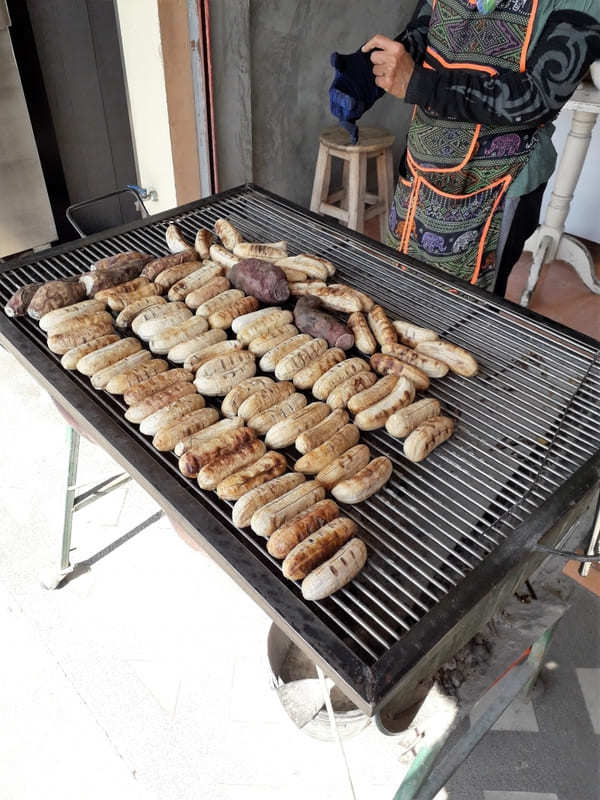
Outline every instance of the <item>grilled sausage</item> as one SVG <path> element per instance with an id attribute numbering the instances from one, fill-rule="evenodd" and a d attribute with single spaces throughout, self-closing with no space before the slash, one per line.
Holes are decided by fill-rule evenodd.
<path id="1" fill-rule="evenodd" d="M 210 246 L 213 244 L 214 238 L 210 230 L 204 229 L 199 229 L 195 237 L 194 248 L 198 255 L 202 259 L 208 259 L 209 257 Z"/>
<path id="2" fill-rule="evenodd" d="M 302 595 L 305 600 L 314 601 L 322 600 L 342 588 L 355 578 L 364 566 L 367 559 L 367 551 L 363 541 L 357 538 L 353 538 L 337 551 L 338 552 L 310 573 L 302 582 Z"/>
<path id="3" fill-rule="evenodd" d="M 408 460 L 415 462 L 419 462 L 423 460 L 437 447 L 450 438 L 454 430 L 454 421 L 448 417 L 442 416 L 433 417 L 422 423 L 414 430 L 410 434 L 406 439 L 404 443 L 404 454 Z"/>
<path id="4" fill-rule="evenodd" d="M 464 377 L 472 377 L 476 375 L 479 369 L 478 364 L 474 357 L 464 349 L 450 342 L 440 340 L 438 341 L 431 341 L 421 342 L 417 344 L 417 352 L 446 363 L 454 373 Z"/>
<path id="5" fill-rule="evenodd" d="M 359 372 L 334 388 L 331 393 L 327 396 L 326 403 L 333 409 L 346 407 L 351 399 L 358 393 L 373 386 L 377 379 L 376 375 L 371 372 Z"/>
<path id="6" fill-rule="evenodd" d="M 347 412 L 341 409 L 337 409 L 331 413 L 315 426 L 307 430 L 298 436 L 295 442 L 296 449 L 301 453 L 305 454 L 313 450 L 323 444 L 348 423 L 349 419 Z"/>
<path id="7" fill-rule="evenodd" d="M 123 396 L 124 402 L 130 406 L 138 404 L 146 398 L 171 386 L 184 382 L 190 383 L 193 377 L 191 373 L 181 368 L 162 371 L 142 382 L 137 382 L 124 391 Z"/>
<path id="8" fill-rule="evenodd" d="M 259 320 L 263 317 L 272 315 L 276 311 L 281 311 L 281 308 L 277 306 L 272 306 L 255 311 L 254 311 L 236 318 L 232 325 L 232 331 L 236 334 L 244 327 Z"/>
<path id="9" fill-rule="evenodd" d="M 440 378 L 445 376 L 448 372 L 448 365 L 438 360 L 420 353 L 402 344 L 396 343 L 395 344 L 385 345 L 382 348 L 382 352 L 387 355 L 390 355 L 418 369 L 430 378 Z"/>
<path id="10" fill-rule="evenodd" d="M 196 372 L 195 385 L 199 392 L 211 396 L 225 396 L 231 389 L 242 381 L 255 375 L 256 367 L 254 356 L 246 351 L 237 351 L 211 360 L 202 365 Z"/>
<path id="11" fill-rule="evenodd" d="M 226 333 L 220 330 L 209 330 L 205 332 L 195 335 L 191 338 L 174 345 L 168 350 L 168 359 L 174 363 L 182 364 L 189 358 L 211 347 L 224 342 L 227 338 Z M 195 319 L 204 319 L 202 318 L 192 318 Z"/>
<path id="12" fill-rule="evenodd" d="M 255 488 L 244 494 L 235 504 L 232 511 L 232 523 L 239 528 L 248 527 L 255 513 L 273 501 L 290 492 L 304 482 L 304 476 L 296 473 L 286 473 Z"/>
<path id="13" fill-rule="evenodd" d="M 152 281 L 163 271 L 173 266 L 186 262 L 198 260 L 199 256 L 192 247 L 179 253 L 161 257 L 153 260 L 147 263 L 141 272 L 141 276 L 145 277 Z"/>
<path id="14" fill-rule="evenodd" d="M 413 348 L 417 346 L 418 343 L 426 341 L 434 341 L 439 338 L 437 333 L 432 330 L 416 326 L 411 323 L 401 320 L 394 320 L 393 325 L 400 340 L 403 344 Z"/>
<path id="15" fill-rule="evenodd" d="M 260 336 L 267 334 L 273 334 L 283 326 L 292 322 L 293 316 L 291 312 L 278 309 L 259 317 L 238 328 L 237 333 L 238 340 L 247 345 Z"/>
<path id="16" fill-rule="evenodd" d="M 215 490 L 220 482 L 237 471 L 254 463 L 265 454 L 266 448 L 263 442 L 257 439 L 238 448 L 233 453 L 220 455 L 200 470 L 197 477 L 199 487 L 204 490 Z"/>
<path id="17" fill-rule="evenodd" d="M 298 486 L 258 509 L 253 515 L 251 521 L 252 530 L 258 535 L 267 538 L 276 530 L 301 512 L 306 510 L 321 500 L 325 498 L 325 489 L 315 481 L 307 481 Z"/>
<path id="18" fill-rule="evenodd" d="M 207 408 L 205 407 L 191 412 L 185 416 L 169 425 L 160 428 L 154 436 L 153 441 L 153 446 L 160 451 L 168 451 L 173 450 L 179 442 L 208 427 L 217 421 L 219 417 L 218 411 L 213 408 Z"/>
<path id="19" fill-rule="evenodd" d="M 150 339 L 150 348 L 153 353 L 162 354 L 167 354 L 178 344 L 187 342 L 207 331 L 208 324 L 205 318 L 201 317 L 193 317 L 180 324 L 176 324 L 160 331 Z"/>
<path id="20" fill-rule="evenodd" d="M 101 291 L 107 290 L 127 283 L 139 277 L 144 265 L 143 263 L 134 263 L 130 265 L 101 270 L 88 273 L 80 276 L 80 280 L 84 287 L 87 297 L 93 297 Z M 143 278 L 140 285 L 144 285 L 144 283 L 147 279 Z"/>
<path id="21" fill-rule="evenodd" d="M 45 283 L 38 288 L 31 299 L 27 308 L 27 314 L 32 318 L 38 320 L 50 311 L 77 303 L 85 298 L 85 290 L 83 284 L 76 280 L 54 280 Z"/>
<path id="22" fill-rule="evenodd" d="M 159 305 L 163 305 L 167 302 L 165 298 L 159 295 L 154 294 L 147 297 L 140 298 L 126 305 L 123 310 L 119 313 L 116 319 L 116 326 L 121 329 L 125 329 L 131 325 L 137 315 L 143 311 L 153 306 Z"/>
<path id="23" fill-rule="evenodd" d="M 330 410 L 326 404 L 322 403 L 312 403 L 296 412 L 292 413 L 289 417 L 274 425 L 268 432 L 265 440 L 268 446 L 274 449 L 282 449 L 291 445 L 297 439 L 300 434 L 316 425 L 320 422 L 329 414 Z"/>
<path id="24" fill-rule="evenodd" d="M 339 348 L 330 348 L 312 363 L 295 374 L 293 378 L 293 382 L 297 389 L 306 390 L 311 388 L 319 378 L 327 372 L 332 367 L 345 359 L 345 354 L 343 350 Z"/>
<path id="25" fill-rule="evenodd" d="M 398 335 L 394 327 L 390 321 L 383 308 L 379 305 L 375 305 L 368 314 L 368 322 L 375 337 L 380 346 L 396 343 L 398 340 Z"/>
<path id="26" fill-rule="evenodd" d="M 301 542 L 337 517 L 339 513 L 339 508 L 332 500 L 326 499 L 318 502 L 309 510 L 301 513 L 279 528 L 269 537 L 267 544 L 268 553 L 277 559 L 283 559 Z"/>
<path id="27" fill-rule="evenodd" d="M 367 466 L 371 457 L 369 447 L 363 444 L 358 444 L 345 452 L 327 466 L 316 475 L 316 480 L 324 486 L 329 492 L 335 486 L 342 481 L 348 479 Z"/>
<path id="28" fill-rule="evenodd" d="M 327 288 L 327 284 L 322 281 L 317 281 L 313 280 L 313 281 L 290 283 L 290 292 L 293 297 L 314 296 L 317 289 L 323 289 Z"/>
<path id="29" fill-rule="evenodd" d="M 319 281 L 325 281 L 335 273 L 335 267 L 331 262 L 317 256 L 306 254 L 300 254 L 300 255 L 281 259 L 275 262 L 279 266 L 283 268 L 291 268 L 299 270 L 303 272 L 308 276 Z"/>
<path id="30" fill-rule="evenodd" d="M 308 276 L 306 272 L 302 271 L 286 265 L 281 262 L 286 260 L 284 259 L 274 263 L 281 269 L 282 269 L 287 279 L 288 283 L 301 282 L 305 282 L 308 280 Z"/>
<path id="31" fill-rule="evenodd" d="M 404 438 L 410 434 L 414 429 L 430 418 L 439 416 L 441 412 L 440 403 L 436 400 L 432 398 L 426 398 L 411 404 L 405 408 L 394 413 L 386 422 L 386 429 L 390 435 L 396 438 Z"/>
<path id="32" fill-rule="evenodd" d="M 305 395 L 298 393 L 294 393 L 270 408 L 250 418 L 247 423 L 258 435 L 265 436 L 272 427 L 306 406 L 307 402 Z"/>
<path id="33" fill-rule="evenodd" d="M 190 291 L 185 297 L 185 303 L 191 309 L 196 310 L 206 302 L 224 293 L 229 290 L 231 285 L 228 279 L 218 274 L 202 285 Z"/>
<path id="34" fill-rule="evenodd" d="M 415 395 L 415 389 L 413 383 L 404 378 L 399 378 L 391 392 L 381 400 L 355 415 L 355 424 L 363 431 L 375 430 L 384 426 L 390 416 L 397 411 L 413 402 Z"/>
<path id="35" fill-rule="evenodd" d="M 117 375 L 112 378 L 105 387 L 106 391 L 112 394 L 124 394 L 127 390 L 140 383 L 142 383 L 159 374 L 166 371 L 169 367 L 168 363 L 162 359 L 152 359 L 144 361 L 133 369 Z"/>
<path id="36" fill-rule="evenodd" d="M 154 436 L 160 429 L 165 428 L 197 410 L 201 409 L 205 407 L 205 403 L 204 399 L 200 394 L 195 393 L 179 397 L 146 417 L 140 424 L 139 430 L 142 434 Z"/>
<path id="37" fill-rule="evenodd" d="M 297 300 L 294 310 L 294 319 L 299 330 L 316 338 L 324 338 L 330 346 L 348 350 L 354 345 L 354 337 L 350 329 L 333 316 L 321 309 L 321 303 L 319 299 L 311 296 L 302 296 Z"/>
<path id="38" fill-rule="evenodd" d="M 136 314 L 131 324 L 132 329 L 135 334 L 139 336 L 140 327 L 149 321 L 158 320 L 162 319 L 166 316 L 170 316 L 172 314 L 171 307 L 172 304 L 165 303 L 163 304 L 154 304 Z M 181 304 L 177 304 L 175 308 L 179 308 Z"/>
<path id="39" fill-rule="evenodd" d="M 216 488 L 217 495 L 224 500 L 236 501 L 252 490 L 284 474 L 287 468 L 286 460 L 284 456 L 273 451 L 269 451 L 254 463 L 232 474 L 220 482 Z"/>
<path id="40" fill-rule="evenodd" d="M 191 261 L 167 268 L 156 277 L 154 282 L 164 293 L 168 293 L 175 286 L 197 272 L 202 272 L 202 267 L 199 268 L 199 261 Z M 213 278 L 218 272 L 219 268 L 217 266 L 209 270 Z M 179 297 L 170 297 L 169 300 L 179 300 Z M 206 281 L 211 279 L 207 277 Z"/>
<path id="41" fill-rule="evenodd" d="M 275 345 L 262 356 L 259 365 L 262 371 L 269 372 L 274 372 L 277 365 L 283 358 L 297 349 L 301 346 L 311 341 L 311 336 L 304 334 L 301 334 L 288 338 Z"/>
<path id="42" fill-rule="evenodd" d="M 119 313 L 132 303 L 147 297 L 153 297 L 160 294 L 159 287 L 152 283 L 142 286 L 136 290 L 125 294 L 112 294 L 105 300 L 112 311 Z"/>
<path id="43" fill-rule="evenodd" d="M 65 354 L 70 350 L 95 339 L 113 332 L 112 318 L 97 322 L 86 327 L 77 329 L 72 332 L 67 331 L 62 333 L 50 334 L 47 343 L 50 350 L 55 353 L 61 355 Z"/>
<path id="44" fill-rule="evenodd" d="M 176 224 L 172 223 L 168 225 L 168 226 L 165 232 L 165 238 L 167 246 L 170 252 L 174 254 L 187 251 L 193 249 L 191 245 L 183 236 L 180 230 Z"/>
<path id="45" fill-rule="evenodd" d="M 228 219 L 220 218 L 214 222 L 214 230 L 216 234 L 228 250 L 232 251 L 237 244 L 243 242 L 243 236 Z"/>
<path id="46" fill-rule="evenodd" d="M 377 351 L 377 343 L 370 329 L 366 318 L 362 312 L 353 312 L 348 319 L 348 326 L 353 333 L 356 346 L 360 352 L 367 355 L 371 355 Z"/>
<path id="47" fill-rule="evenodd" d="M 106 301 L 111 297 L 130 295 L 134 294 L 143 288 L 153 285 L 147 278 L 141 276 L 139 277 L 118 283 L 104 289 L 93 290 L 94 299 Z M 105 273 L 98 273 L 99 278 Z M 82 276 L 81 281 L 87 276 Z"/>
<path id="48" fill-rule="evenodd" d="M 202 365 L 215 358 L 243 350 L 241 345 L 238 341 L 225 339 L 213 345 L 207 346 L 187 356 L 184 362 L 184 368 L 195 373 Z M 224 333 L 220 329 L 218 333 Z"/>
<path id="49" fill-rule="evenodd" d="M 275 330 L 269 331 L 262 335 L 258 336 L 250 342 L 248 349 L 258 357 L 262 357 L 272 349 L 278 345 L 290 339 L 298 334 L 298 329 L 292 324 L 285 324 Z"/>
<path id="50" fill-rule="evenodd" d="M 275 262 L 287 256 L 287 245 L 284 241 L 275 243 L 257 243 L 243 242 L 236 244 L 233 251 L 235 256 L 245 260 L 249 259 Z"/>
<path id="51" fill-rule="evenodd" d="M 358 358 L 350 358 L 332 367 L 317 380 L 312 388 L 312 392 L 315 397 L 321 400 L 325 400 L 334 389 L 346 380 L 363 371 L 369 371 L 369 364 L 362 359 Z"/>
<path id="52" fill-rule="evenodd" d="M 77 319 L 84 317 L 88 318 L 91 315 L 105 310 L 105 302 L 93 300 L 87 300 L 68 306 L 51 311 L 40 318 L 39 323 L 40 328 L 47 333 L 53 332 L 57 325 L 64 323 L 68 320 Z"/>
<path id="53" fill-rule="evenodd" d="M 428 389 L 430 385 L 430 381 L 427 375 L 417 368 L 408 364 L 393 356 L 379 353 L 372 355 L 370 360 L 371 366 L 379 375 L 385 375 L 392 374 L 398 377 L 403 377 L 412 382 L 417 390 L 423 391 Z"/>
<path id="54" fill-rule="evenodd" d="M 71 349 L 64 354 L 61 360 L 61 364 L 65 369 L 70 370 L 76 369 L 78 362 L 85 356 L 108 345 L 119 341 L 120 337 L 115 334 L 108 334 L 92 340 Z"/>
<path id="55" fill-rule="evenodd" d="M 367 311 L 373 307 L 373 301 L 366 295 L 344 284 L 330 284 L 323 287 L 313 287 L 312 295 L 318 298 L 322 305 L 328 309 L 345 313 L 350 313 L 362 311 Z"/>
<path id="56" fill-rule="evenodd" d="M 184 476 L 190 478 L 196 478 L 203 467 L 222 455 L 229 455 L 250 442 L 256 441 L 256 435 L 245 426 L 206 440 L 196 444 L 193 449 L 186 451 L 179 459 L 179 469 Z"/>
<path id="57" fill-rule="evenodd" d="M 230 271 L 229 278 L 232 284 L 246 293 L 255 297 L 260 301 L 269 304 L 274 304 L 286 301 L 290 294 L 288 283 L 285 273 L 278 267 L 266 261 L 252 258 L 248 258 L 237 263 Z"/>
<path id="58" fill-rule="evenodd" d="M 237 416 L 239 408 L 245 400 L 260 390 L 270 386 L 275 386 L 274 382 L 269 377 L 252 377 L 243 381 L 230 391 L 224 399 L 221 406 L 221 413 L 226 417 L 232 418 Z"/>
<path id="59" fill-rule="evenodd" d="M 372 460 L 367 466 L 360 470 L 351 477 L 339 482 L 331 491 L 335 499 L 344 504 L 354 504 L 364 501 L 382 488 L 389 480 L 392 474 L 393 468 L 391 460 L 386 457 L 379 457 Z"/>
<path id="60" fill-rule="evenodd" d="M 144 350 L 140 350 L 109 366 L 104 368 L 93 374 L 91 378 L 92 386 L 97 389 L 102 389 L 106 387 L 110 380 L 120 374 L 125 373 L 146 362 L 151 360 L 151 354 Z"/>
<path id="61" fill-rule="evenodd" d="M 113 327 L 113 316 L 104 310 L 90 313 L 73 314 L 55 322 L 47 332 L 49 336 L 56 336 L 60 334 L 76 334 L 88 328 L 107 326 L 111 331 Z"/>
<path id="62" fill-rule="evenodd" d="M 236 317 L 247 313 L 258 308 L 258 300 L 252 296 L 246 296 L 235 302 L 225 308 L 210 315 L 209 322 L 211 328 L 226 329 L 230 328 L 232 323 Z"/>
<path id="63" fill-rule="evenodd" d="M 242 419 L 247 420 L 281 402 L 294 393 L 294 385 L 289 382 L 278 382 L 259 390 L 243 401 L 238 410 L 238 414 Z"/>
<path id="64" fill-rule="evenodd" d="M 360 436 L 359 430 L 354 424 L 347 424 L 326 441 L 318 447 L 302 456 L 295 464 L 295 470 L 302 473 L 315 475 L 324 469 L 337 458 L 346 451 L 358 443 Z"/>
<path id="65" fill-rule="evenodd" d="M 214 313 L 226 308 L 244 297 L 244 293 L 236 289 L 229 289 L 211 298 L 206 301 L 196 309 L 196 314 L 208 318 Z"/>
<path id="66" fill-rule="evenodd" d="M 358 527 L 355 522 L 345 517 L 338 517 L 308 536 L 291 550 L 286 557 L 282 565 L 283 576 L 290 580 L 301 580 L 335 553 L 357 533 Z"/>
<path id="67" fill-rule="evenodd" d="M 119 340 L 89 353 L 81 358 L 77 364 L 77 370 L 83 374 L 90 376 L 102 369 L 109 366 L 134 353 L 141 349 L 141 343 L 136 339 L 130 337 Z"/>
<path id="68" fill-rule="evenodd" d="M 283 381 L 292 379 L 296 373 L 303 369 L 324 353 L 327 348 L 327 342 L 323 339 L 313 339 L 282 358 L 277 364 L 275 368 L 275 374 L 277 379 Z"/>
<path id="69" fill-rule="evenodd" d="M 348 400 L 348 410 L 355 415 L 374 405 L 389 395 L 396 385 L 398 381 L 398 377 L 394 375 L 387 375 L 376 381 L 372 386 L 362 390 Z"/>
<path id="70" fill-rule="evenodd" d="M 241 260 L 239 257 L 235 256 L 227 249 L 220 245 L 215 244 L 210 247 L 210 260 L 220 265 L 227 271 L 231 269 L 237 263 Z"/>
<path id="71" fill-rule="evenodd" d="M 134 321 L 132 326 L 137 335 L 145 341 L 149 341 L 160 336 L 161 333 L 189 320 L 193 316 L 191 310 L 181 303 L 168 303 L 164 306 L 152 306 L 158 312 L 153 319 L 147 319 L 143 321 L 139 321 L 142 315 L 138 315 Z M 142 313 L 147 313 L 152 309 L 149 309 Z"/>
<path id="72" fill-rule="evenodd" d="M 181 440 L 175 445 L 174 452 L 177 457 L 181 457 L 184 453 L 195 449 L 204 442 L 221 436 L 225 433 L 227 433 L 245 426 L 242 419 L 237 418 L 231 419 L 222 419 L 191 435 Z"/>
<path id="73" fill-rule="evenodd" d="M 137 403 L 130 406 L 125 415 L 127 421 L 138 424 L 159 410 L 164 408 L 172 403 L 176 400 L 195 393 L 195 389 L 192 384 L 185 382 L 181 382 L 170 385 L 161 391 L 156 392 Z"/>
<path id="74" fill-rule="evenodd" d="M 137 251 L 126 251 L 97 260 L 90 267 L 91 271 L 111 270 L 111 269 L 127 267 L 133 265 L 140 265 L 140 271 L 146 264 L 152 260 L 153 256 Z"/>

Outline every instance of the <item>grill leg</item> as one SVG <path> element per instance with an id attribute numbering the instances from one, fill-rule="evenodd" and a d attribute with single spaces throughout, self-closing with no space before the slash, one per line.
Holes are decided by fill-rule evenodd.
<path id="1" fill-rule="evenodd" d="M 68 461 L 66 484 L 60 564 L 59 572 L 50 573 L 42 578 L 42 585 L 47 589 L 56 589 L 67 575 L 71 574 L 73 567 L 70 563 L 71 535 L 76 492 L 76 483 L 78 466 L 80 439 L 79 433 L 70 426 L 67 426 Z"/>
<path id="2" fill-rule="evenodd" d="M 486 693 L 470 712 L 471 724 L 455 743 L 447 744 L 452 730 L 447 731 L 430 746 L 424 748 L 418 753 L 393 800 L 433 800 L 480 741 L 489 731 L 515 698 L 528 692 L 538 676 L 551 640 L 554 626 L 551 626 L 534 644 Z"/>

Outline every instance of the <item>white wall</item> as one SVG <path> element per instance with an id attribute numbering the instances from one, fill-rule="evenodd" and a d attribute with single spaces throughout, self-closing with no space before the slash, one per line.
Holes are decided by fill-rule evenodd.
<path id="1" fill-rule="evenodd" d="M 139 182 L 142 187 L 156 190 L 159 200 L 146 202 L 149 212 L 154 213 L 175 207 L 177 202 L 161 42 L 157 0 L 115 0 L 121 37 L 122 51 L 134 148 Z"/>

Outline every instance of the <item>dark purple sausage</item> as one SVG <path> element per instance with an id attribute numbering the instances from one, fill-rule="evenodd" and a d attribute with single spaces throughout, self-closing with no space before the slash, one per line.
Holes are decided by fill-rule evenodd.
<path id="1" fill-rule="evenodd" d="M 231 270 L 228 277 L 233 286 L 255 297 L 260 301 L 267 304 L 275 304 L 286 301 L 290 294 L 287 278 L 282 269 L 266 261 L 258 259 L 244 259 L 236 264 Z"/>
<path id="2" fill-rule="evenodd" d="M 41 283 L 31 283 L 22 287 L 14 293 L 5 306 L 5 313 L 10 317 L 16 317 L 25 315 L 32 299 L 36 292 L 43 284 Z"/>
<path id="3" fill-rule="evenodd" d="M 50 311 L 76 303 L 84 299 L 86 295 L 84 285 L 76 278 L 74 279 L 58 280 L 50 281 L 39 287 L 32 298 L 27 310 L 28 315 L 37 320 Z"/>
<path id="4" fill-rule="evenodd" d="M 85 288 L 87 296 L 91 297 L 101 290 L 108 289 L 137 278 L 142 270 L 143 264 L 139 263 L 133 263 L 129 265 L 108 269 L 98 270 L 82 275 L 80 279 Z"/>
<path id="5" fill-rule="evenodd" d="M 95 262 L 91 265 L 90 270 L 95 271 L 125 267 L 136 265 L 140 265 L 140 272 L 145 264 L 153 260 L 153 256 L 137 251 L 126 251 L 115 255 L 103 258 Z"/>
<path id="6" fill-rule="evenodd" d="M 320 303 L 317 298 L 309 296 L 301 296 L 297 302 L 294 311 L 295 324 L 301 332 L 309 334 L 316 338 L 324 338 L 330 346 L 340 348 L 345 351 L 351 349 L 354 344 L 354 337 L 350 329 L 330 314 L 320 309 Z"/>
<path id="7" fill-rule="evenodd" d="M 185 262 L 198 261 L 200 257 L 194 248 L 193 248 L 174 254 L 151 260 L 145 265 L 140 274 L 152 281 L 163 271 L 171 267 L 180 265 Z"/>

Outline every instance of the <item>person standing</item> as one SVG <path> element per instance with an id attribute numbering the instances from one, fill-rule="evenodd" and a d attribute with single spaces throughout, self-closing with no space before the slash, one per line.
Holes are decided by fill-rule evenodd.
<path id="1" fill-rule="evenodd" d="M 330 90 L 331 110 L 354 136 L 357 119 L 385 92 L 415 106 L 390 216 L 388 244 L 408 255 L 504 297 L 509 273 L 521 254 L 525 241 L 537 227 L 544 189 L 557 161 L 552 141 L 553 120 L 575 90 L 592 62 L 600 57 L 600 0 L 420 0 L 408 27 L 394 40 L 378 33 L 355 54 L 331 56 L 337 74 Z"/>

